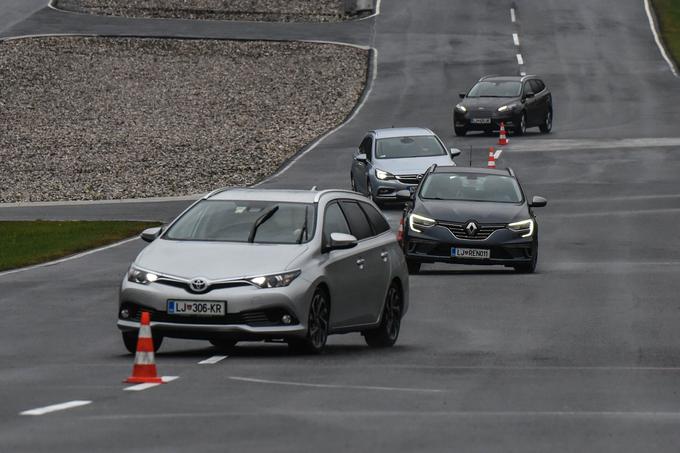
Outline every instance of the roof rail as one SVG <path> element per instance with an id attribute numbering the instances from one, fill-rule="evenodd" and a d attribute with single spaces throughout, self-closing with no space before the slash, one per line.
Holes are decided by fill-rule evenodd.
<path id="1" fill-rule="evenodd" d="M 222 187 L 224 188 L 219 188 L 214 190 L 203 196 L 203 199 L 208 199 L 220 193 L 230 190 L 235 189 L 234 187 Z"/>
<path id="2" fill-rule="evenodd" d="M 485 79 L 493 77 L 501 77 L 501 75 L 499 74 L 487 74 L 489 75 L 485 75 L 480 78 L 479 81 L 485 80 Z"/>
<path id="3" fill-rule="evenodd" d="M 343 189 L 323 189 L 325 190 L 318 191 L 315 197 L 314 202 L 319 202 L 322 196 L 333 193 L 345 193 L 355 195 L 362 195 L 359 193 L 354 191 Z"/>
<path id="4" fill-rule="evenodd" d="M 515 177 L 515 173 L 512 168 L 508 167 L 507 170 L 510 176 Z"/>

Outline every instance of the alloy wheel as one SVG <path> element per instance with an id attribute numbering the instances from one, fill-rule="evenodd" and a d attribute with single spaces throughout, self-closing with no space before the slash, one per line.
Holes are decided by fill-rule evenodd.
<path id="1" fill-rule="evenodd" d="M 317 291 L 314 295 L 310 307 L 308 327 L 308 338 L 313 348 L 318 350 L 324 347 L 327 340 L 329 325 L 329 314 L 328 303 L 324 295 L 321 291 Z"/>

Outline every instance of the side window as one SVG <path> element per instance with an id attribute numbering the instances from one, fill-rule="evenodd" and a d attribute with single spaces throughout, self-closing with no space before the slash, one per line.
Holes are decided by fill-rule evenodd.
<path id="1" fill-rule="evenodd" d="M 360 203 L 361 208 L 363 209 L 368 218 L 373 229 L 375 235 L 377 235 L 390 230 L 390 227 L 383 215 L 375 209 L 372 205 L 365 203 Z"/>
<path id="2" fill-rule="evenodd" d="M 357 202 L 349 201 L 341 201 L 340 203 L 343 211 L 348 221 L 350 227 L 351 233 L 359 240 L 367 238 L 373 235 L 371 227 L 366 216 L 363 211 L 359 206 Z"/>
<path id="3" fill-rule="evenodd" d="M 541 93 L 539 92 L 543 91 L 542 83 L 541 83 L 537 80 L 533 80 L 533 78 L 530 82 L 533 92 L 536 94 Z"/>
<path id="4" fill-rule="evenodd" d="M 331 233 L 340 233 L 351 234 L 347 221 L 342 211 L 337 203 L 332 203 L 326 207 L 323 227 L 324 243 L 326 246 L 330 241 L 330 237 Z"/>
<path id="5" fill-rule="evenodd" d="M 367 136 L 362 142 L 360 146 L 360 152 L 366 155 L 369 161 L 372 159 L 372 150 L 373 140 L 371 136 Z"/>
<path id="6" fill-rule="evenodd" d="M 523 93 L 526 97 L 527 93 L 534 92 L 529 82 L 531 81 L 525 81 L 523 85 Z"/>

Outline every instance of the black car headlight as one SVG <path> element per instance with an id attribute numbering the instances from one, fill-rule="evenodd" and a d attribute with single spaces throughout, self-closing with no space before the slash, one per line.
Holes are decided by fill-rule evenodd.
<path id="1" fill-rule="evenodd" d="M 154 282 L 158 279 L 159 275 L 155 273 L 147 271 L 131 266 L 128 272 L 128 276 L 127 277 L 128 281 L 132 282 L 146 285 L 150 283 Z"/>
<path id="2" fill-rule="evenodd" d="M 464 106 L 460 104 L 457 104 L 455 108 L 458 112 L 462 113 L 466 113 L 467 112 L 467 108 Z"/>
<path id="3" fill-rule="evenodd" d="M 260 288 L 277 288 L 289 286 L 302 272 L 299 270 L 288 272 L 254 277 L 247 279 L 250 283 Z"/>
<path id="4" fill-rule="evenodd" d="M 427 217 L 421 215 L 415 214 L 411 214 L 409 217 L 409 226 L 412 231 L 419 233 L 421 233 L 423 228 L 429 228 L 435 225 L 436 221 Z"/>
<path id="5" fill-rule="evenodd" d="M 506 104 L 508 105 L 504 105 L 498 108 L 498 112 L 502 112 L 501 113 L 508 111 L 514 111 L 518 106 L 519 108 L 519 104 Z"/>
<path id="6" fill-rule="evenodd" d="M 508 229 L 517 233 L 521 233 L 521 237 L 532 237 L 534 230 L 534 220 L 530 219 L 525 220 L 508 224 Z"/>

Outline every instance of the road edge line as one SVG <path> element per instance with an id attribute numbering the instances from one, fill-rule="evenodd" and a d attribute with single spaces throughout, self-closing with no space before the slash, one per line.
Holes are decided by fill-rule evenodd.
<path id="1" fill-rule="evenodd" d="M 674 61 L 670 57 L 659 33 L 658 18 L 655 11 L 652 10 L 651 4 L 651 0 L 644 0 L 645 10 L 654 39 L 659 50 L 663 58 L 668 65 L 672 73 L 676 77 L 680 77 L 680 75 Z"/>

